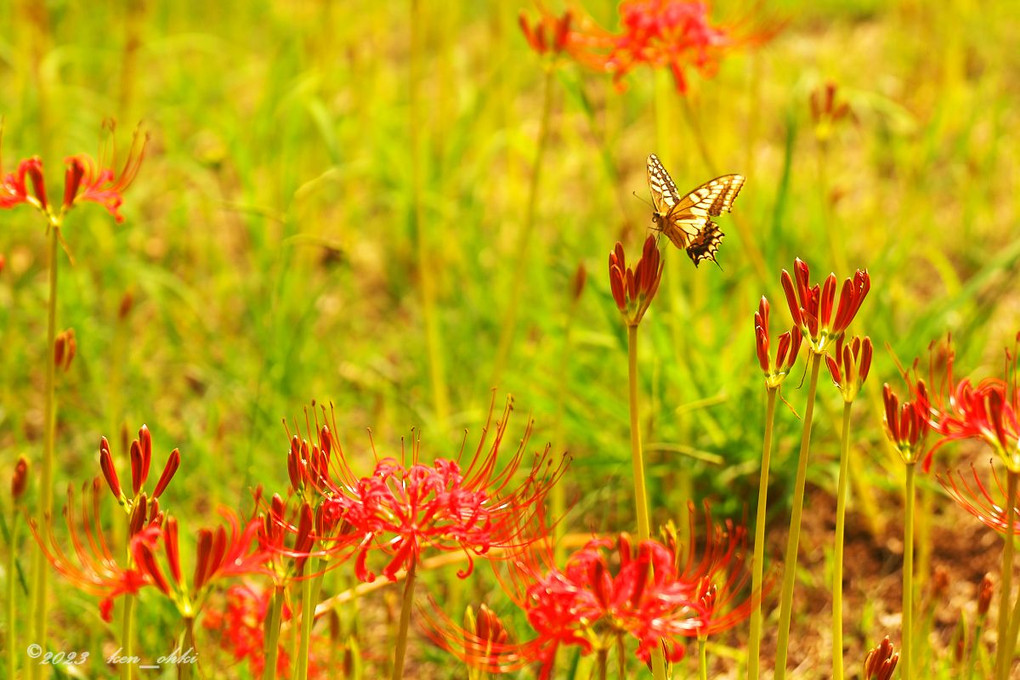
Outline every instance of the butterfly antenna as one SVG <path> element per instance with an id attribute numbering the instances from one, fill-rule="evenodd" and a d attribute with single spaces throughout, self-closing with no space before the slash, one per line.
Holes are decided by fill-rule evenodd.
<path id="1" fill-rule="evenodd" d="M 655 208 L 653 204 L 649 201 L 640 196 L 635 192 L 637 191 L 632 191 L 632 195 L 636 198 L 645 203 L 654 210 L 655 210 Z"/>

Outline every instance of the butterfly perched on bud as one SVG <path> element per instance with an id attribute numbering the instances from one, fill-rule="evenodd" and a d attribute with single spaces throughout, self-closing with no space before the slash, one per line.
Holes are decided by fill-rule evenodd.
<path id="1" fill-rule="evenodd" d="M 684 249 L 696 266 L 703 260 L 715 261 L 715 255 L 724 234 L 711 218 L 730 211 L 733 203 L 745 181 L 744 176 L 736 174 L 722 175 L 681 196 L 674 182 L 655 154 L 649 154 L 647 162 L 647 177 L 654 208 L 653 217 L 654 228 L 665 234 L 677 248 Z"/>

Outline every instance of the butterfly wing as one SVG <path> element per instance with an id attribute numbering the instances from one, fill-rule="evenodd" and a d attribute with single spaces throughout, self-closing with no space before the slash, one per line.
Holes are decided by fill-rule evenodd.
<path id="1" fill-rule="evenodd" d="M 647 177 L 654 208 L 653 219 L 658 227 L 662 230 L 661 223 L 680 202 L 680 195 L 674 182 L 655 154 L 649 154 L 647 161 Z"/>
<path id="2" fill-rule="evenodd" d="M 653 218 L 656 228 L 664 232 L 677 248 L 685 250 L 696 266 L 704 259 L 713 260 L 723 234 L 711 218 L 730 211 L 733 203 L 745 181 L 743 176 L 735 174 L 720 176 L 700 186 L 681 197 L 673 180 L 653 153 L 648 159 L 648 179 L 655 209 Z"/>

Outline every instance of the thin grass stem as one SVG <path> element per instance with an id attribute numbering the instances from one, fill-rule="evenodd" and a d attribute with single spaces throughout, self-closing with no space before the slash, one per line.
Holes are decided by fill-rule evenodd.
<path id="1" fill-rule="evenodd" d="M 6 644 L 7 678 L 15 678 L 18 654 L 16 650 L 18 646 L 17 640 L 16 609 L 16 586 L 17 580 L 16 576 L 17 534 L 18 521 L 17 510 L 12 515 L 12 520 L 9 535 L 8 556 L 6 568 L 6 612 L 7 634 Z"/>
<path id="2" fill-rule="evenodd" d="M 44 359 L 46 368 L 44 390 L 44 442 L 43 461 L 40 480 L 40 494 L 37 510 L 37 526 L 44 527 L 49 520 L 52 506 L 53 466 L 53 455 L 55 444 L 56 407 L 54 350 L 56 337 L 59 226 L 51 223 L 49 229 L 48 261 L 49 265 L 47 316 L 47 338 Z M 48 564 L 43 551 L 36 549 L 35 554 L 33 589 L 33 642 L 46 647 L 48 577 L 49 573 Z M 31 664 L 31 678 L 41 678 L 42 664 Z"/>
<path id="3" fill-rule="evenodd" d="M 832 646 L 833 664 L 833 678 L 843 678 L 843 618 L 842 595 L 845 522 L 849 475 L 849 431 L 852 402 L 844 402 L 839 475 L 837 485 L 837 504 L 834 543 L 834 563 L 832 585 L 833 610 L 832 621 L 833 642 Z"/>
<path id="4" fill-rule="evenodd" d="M 639 540 L 649 540 L 651 533 L 640 430 L 637 357 L 638 345 L 637 325 L 628 324 L 628 377 L 632 458 L 635 493 L 635 500 Z M 665 680 L 665 660 L 661 649 L 657 648 L 651 653 L 652 669 L 655 680 Z"/>
<path id="5" fill-rule="evenodd" d="M 997 633 L 996 676 L 997 680 L 1008 680 L 1014 649 L 1010 643 L 1016 639 L 1008 637 L 1011 627 L 1009 617 L 1009 604 L 1012 587 L 1012 579 L 1014 544 L 1014 526 L 1016 519 L 1016 503 L 1017 483 L 1019 474 L 1007 469 L 1007 482 L 1006 505 L 1007 509 L 1002 566 Z"/>
<path id="6" fill-rule="evenodd" d="M 775 412 L 778 388 L 767 388 L 766 416 L 757 508 L 752 566 L 752 592 L 758 598 L 750 618 L 750 630 L 748 652 L 748 680 L 758 680 L 760 672 L 760 648 L 763 617 L 761 594 L 763 585 L 765 528 L 769 474 Z"/>
<path id="7" fill-rule="evenodd" d="M 822 357 L 821 353 L 811 352 L 811 367 L 801 444 L 799 453 L 794 495 L 789 534 L 784 562 L 784 574 L 781 595 L 779 631 L 774 680 L 785 680 L 794 589 L 796 577 L 798 552 L 812 423 L 817 384 Z"/>
<path id="8" fill-rule="evenodd" d="M 914 566 L 913 562 L 914 546 L 915 477 L 915 462 L 906 465 L 906 476 L 904 530 L 904 556 L 902 606 L 902 636 L 900 657 L 901 677 L 909 678 L 912 669 L 913 655 L 913 616 Z"/>
<path id="9" fill-rule="evenodd" d="M 699 634 L 698 638 L 699 658 L 699 676 L 700 680 L 708 680 L 707 644 L 707 636 Z"/>

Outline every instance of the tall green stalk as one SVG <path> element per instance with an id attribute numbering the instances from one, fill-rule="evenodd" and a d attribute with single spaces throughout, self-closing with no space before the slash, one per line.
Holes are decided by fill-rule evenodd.
<path id="1" fill-rule="evenodd" d="M 13 679 L 15 675 L 18 653 L 16 614 L 16 595 L 17 571 L 16 556 L 18 517 L 16 509 L 12 516 L 12 520 L 8 538 L 8 555 L 6 577 L 7 581 L 6 594 L 6 622 L 7 626 L 6 645 L 7 677 Z"/>
<path id="2" fill-rule="evenodd" d="M 134 655 L 133 638 L 133 621 L 136 602 L 136 596 L 128 594 L 123 597 L 121 640 L 121 645 L 124 651 L 123 656 L 130 660 Z M 121 675 L 124 680 L 131 680 L 134 676 L 134 663 L 130 661 L 121 664 Z"/>
<path id="3" fill-rule="evenodd" d="M 264 637 L 264 647 L 265 661 L 263 673 L 263 680 L 275 680 L 276 676 L 280 629 L 282 622 L 282 614 L 285 596 L 285 589 L 281 586 L 275 586 L 268 618 L 265 622 Z"/>
<path id="4" fill-rule="evenodd" d="M 837 485 L 837 504 L 834 543 L 834 561 L 832 585 L 832 597 L 833 603 L 832 626 L 833 641 L 832 646 L 833 678 L 843 678 L 843 621 L 842 594 L 845 521 L 849 475 L 849 431 L 852 402 L 844 402 L 839 475 Z"/>
<path id="5" fill-rule="evenodd" d="M 916 463 L 912 462 L 906 465 L 905 511 L 904 520 L 904 556 L 902 606 L 902 636 L 900 656 L 901 677 L 909 679 L 912 668 L 913 654 L 913 615 L 914 567 L 913 563 L 914 543 L 915 480 L 915 471 Z"/>
<path id="6" fill-rule="evenodd" d="M 493 372 L 492 385 L 498 384 L 509 357 L 516 331 L 518 313 L 528 267 L 532 259 L 527 256 L 534 230 L 543 161 L 548 144 L 553 97 L 554 73 L 552 65 L 547 65 L 545 74 L 543 90 L 543 100 L 536 154 L 532 169 L 528 192 L 528 199 L 524 223 L 517 240 L 514 256 L 515 265 L 508 307 L 505 312 Z"/>
<path id="7" fill-rule="evenodd" d="M 49 243 L 48 254 L 49 274 L 47 320 L 47 338 L 44 356 L 45 367 L 44 400 L 44 447 L 40 483 L 40 493 L 36 515 L 37 526 L 41 532 L 49 520 L 52 506 L 53 466 L 53 456 L 55 441 L 56 404 L 54 351 L 56 334 L 59 226 L 51 222 L 49 229 Z M 48 573 L 48 565 L 43 551 L 36 549 L 35 556 L 33 587 L 33 642 L 46 647 Z M 42 664 L 31 664 L 30 678 L 42 677 Z"/>
<path id="8" fill-rule="evenodd" d="M 402 601 L 401 613 L 398 628 L 391 680 L 398 680 L 402 678 L 407 645 L 407 637 L 413 603 L 413 596 L 417 564 L 417 560 L 412 559 L 405 577 L 405 586 Z"/>
<path id="9" fill-rule="evenodd" d="M 698 637 L 699 661 L 699 676 L 700 680 L 708 680 L 707 646 L 707 635 L 699 634 Z"/>
<path id="10" fill-rule="evenodd" d="M 790 628 L 792 616 L 793 595 L 796 577 L 797 563 L 810 440 L 817 383 L 823 354 L 811 351 L 811 368 L 800 451 L 799 455 L 789 535 L 784 562 L 784 574 L 781 597 L 779 631 L 774 680 L 785 680 Z"/>
<path id="11" fill-rule="evenodd" d="M 651 533 L 644 468 L 640 429 L 637 360 L 637 337 L 638 325 L 628 323 L 628 375 L 630 423 L 633 471 L 635 490 L 635 500 L 639 540 L 649 540 Z M 653 677 L 657 680 L 665 680 L 666 676 L 664 655 L 658 646 L 651 654 Z"/>
<path id="12" fill-rule="evenodd" d="M 750 618 L 750 631 L 748 653 L 748 680 L 758 680 L 760 672 L 760 647 L 763 616 L 761 595 L 763 584 L 763 568 L 768 485 L 776 401 L 779 388 L 771 388 L 767 389 L 766 418 L 759 488 L 752 562 L 752 596 L 758 598 Z"/>
<path id="13" fill-rule="evenodd" d="M 1019 474 L 1008 469 L 1006 501 L 1007 511 L 1002 564 L 999 610 L 996 663 L 996 680 L 1008 680 L 1015 647 L 1015 635 L 1012 639 L 1009 635 L 1011 629 L 1009 613 L 1009 601 L 1012 589 L 1012 579 L 1014 544 L 1014 527 L 1016 520 L 1016 506 L 1015 501 Z"/>
<path id="14" fill-rule="evenodd" d="M 315 573 L 307 575 L 302 582 L 302 615 L 297 660 L 297 667 L 296 676 L 297 680 L 305 680 L 308 676 L 310 652 L 310 641 L 321 584 L 324 578 L 325 568 L 324 560 L 318 559 Z M 310 563 L 306 561 L 305 568 L 309 567 Z"/>

